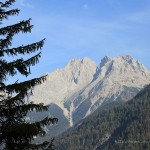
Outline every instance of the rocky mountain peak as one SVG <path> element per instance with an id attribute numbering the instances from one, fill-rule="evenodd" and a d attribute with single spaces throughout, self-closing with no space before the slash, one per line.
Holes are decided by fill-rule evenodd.
<path id="1" fill-rule="evenodd" d="M 79 84 L 83 84 L 83 82 L 87 82 L 88 80 L 92 80 L 93 76 L 94 72 L 95 74 L 96 68 L 96 63 L 94 62 L 90 59 L 86 57 L 82 59 L 79 58 L 71 60 L 64 69 L 66 74 L 67 74 L 68 78 L 73 81 L 77 84 L 77 83 Z"/>
<path id="2" fill-rule="evenodd" d="M 137 60 L 128 55 L 122 55 L 124 56 L 120 56 L 113 59 L 112 65 L 111 67 L 112 69 L 117 71 L 118 73 L 123 74 L 127 76 L 129 76 L 130 73 L 130 76 L 134 74 L 139 77 L 142 77 L 144 75 L 148 77 L 149 77 L 150 74 L 148 73 L 150 73 L 148 69 L 141 63 Z"/>
<path id="3" fill-rule="evenodd" d="M 137 60 L 136 60 L 132 57 L 129 55 L 123 55 L 121 56 L 120 56 L 113 58 L 113 62 L 117 64 L 117 66 L 123 66 L 126 65 L 124 66 L 129 65 L 136 65 Z"/>
<path id="4" fill-rule="evenodd" d="M 87 57 L 85 57 L 82 59 L 79 58 L 73 59 L 70 61 L 68 63 L 66 67 L 80 67 L 82 65 L 87 65 L 85 66 L 90 65 L 94 65 L 95 67 L 96 63 Z"/>
<path id="5" fill-rule="evenodd" d="M 96 63 L 89 59 L 90 58 L 86 58 L 80 59 L 81 58 L 77 58 L 72 60 L 62 69 L 57 69 L 57 70 L 53 72 L 48 74 L 47 80 L 42 84 L 38 86 L 36 86 L 33 92 L 34 96 L 30 98 L 33 99 L 31 100 L 39 103 L 44 101 L 45 104 L 51 104 L 49 103 L 54 102 L 57 104 L 61 107 L 62 107 L 64 101 L 70 97 L 75 93 L 79 92 L 85 86 L 92 81 L 94 75 L 96 71 Z M 38 93 L 43 93 L 41 94 Z"/>
<path id="6" fill-rule="evenodd" d="M 70 60 L 67 65 L 68 66 L 73 66 L 79 64 L 81 64 L 81 59 L 80 58 L 76 58 L 71 60 Z"/>
<path id="7" fill-rule="evenodd" d="M 91 58 L 85 57 L 82 59 L 82 63 L 89 63 L 94 62 L 90 59 Z"/>
<path id="8" fill-rule="evenodd" d="M 106 56 L 101 60 L 100 66 L 96 67 L 96 63 L 86 57 L 82 59 L 79 58 L 71 60 L 64 68 L 60 69 L 48 74 L 48 78 L 42 85 L 36 86 L 30 99 L 36 103 L 43 102 L 46 104 L 50 104 L 53 103 L 63 110 L 64 115 L 69 119 L 70 125 L 90 114 L 100 106 L 104 103 L 115 101 L 122 99 L 122 100 L 126 101 L 130 99 L 137 93 L 139 89 L 143 88 L 145 85 L 150 83 L 150 71 L 143 66 L 140 62 L 127 55 L 117 57 L 113 58 Z"/>
<path id="9" fill-rule="evenodd" d="M 80 113 L 81 115 L 81 110 L 84 117 L 90 114 L 100 106 L 107 103 L 115 101 L 127 101 L 134 97 L 137 92 L 146 85 L 150 83 L 150 71 L 139 62 L 128 55 L 122 55 L 124 56 L 114 57 L 116 58 L 104 57 L 102 60 L 100 64 L 97 68 L 96 72 L 92 81 L 86 88 L 79 96 L 78 98 L 74 100 L 74 105 L 76 108 L 76 110 L 73 114 L 74 118 L 75 118 L 75 122 L 79 120 L 78 113 Z M 83 108 L 85 109 L 83 111 L 82 108 Z"/>
<path id="10" fill-rule="evenodd" d="M 111 57 L 106 56 L 102 59 L 100 64 L 97 68 L 96 72 L 94 76 L 94 80 L 98 78 L 102 78 L 108 76 L 109 74 L 112 75 L 112 74 L 118 78 L 124 74 L 124 77 L 127 76 L 135 74 L 140 77 L 144 75 L 147 76 L 149 76 L 149 70 L 141 63 L 139 61 L 128 55 L 122 55 L 124 56 L 120 56 L 113 58 L 109 58 Z"/>
<path id="11" fill-rule="evenodd" d="M 134 60 L 134 58 L 129 55 L 124 55 L 117 57 L 120 58 L 128 62 L 130 62 Z"/>
<path id="12" fill-rule="evenodd" d="M 112 58 L 108 56 L 106 56 L 101 60 L 100 65 L 100 69 L 102 67 L 108 62 L 112 60 Z"/>

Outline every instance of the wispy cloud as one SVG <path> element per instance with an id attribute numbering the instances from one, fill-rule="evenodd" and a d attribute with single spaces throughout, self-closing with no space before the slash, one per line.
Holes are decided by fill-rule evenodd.
<path id="1" fill-rule="evenodd" d="M 21 6 L 33 9 L 35 7 L 29 3 L 25 0 L 19 0 L 17 1 Z"/>
<path id="2" fill-rule="evenodd" d="M 118 21 L 119 22 L 111 21 L 100 21 L 100 20 L 77 18 L 79 19 L 69 17 L 67 16 L 51 14 L 52 15 L 42 16 L 38 16 L 38 18 L 34 18 L 36 26 L 35 27 L 34 34 L 36 37 L 44 33 L 47 38 L 48 43 L 52 43 L 50 44 L 54 46 L 60 45 L 61 49 L 63 47 L 66 49 L 81 49 L 79 48 L 86 49 L 93 49 L 101 46 L 107 44 L 108 46 L 108 42 L 112 40 L 114 44 L 115 43 L 119 40 L 117 36 L 118 31 L 120 31 L 129 30 L 131 27 L 125 24 L 123 24 Z M 41 21 L 39 23 L 39 17 Z"/>
<path id="3" fill-rule="evenodd" d="M 142 11 L 128 15 L 127 20 L 134 22 L 141 23 L 150 23 L 150 10 L 144 10 Z"/>

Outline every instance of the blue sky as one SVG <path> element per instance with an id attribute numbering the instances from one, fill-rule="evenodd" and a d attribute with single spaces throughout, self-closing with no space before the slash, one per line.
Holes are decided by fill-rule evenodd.
<path id="1" fill-rule="evenodd" d="M 150 0 L 43 0 L 16 0 L 14 7 L 21 9 L 21 13 L 16 17 L 10 17 L 6 22 L 14 23 L 24 19 L 32 18 L 32 23 L 34 27 L 31 34 L 23 35 L 20 34 L 14 38 L 14 45 L 31 43 L 42 39 L 46 37 L 46 42 L 43 48 L 42 57 L 39 64 L 32 68 L 32 77 L 36 76 L 40 76 L 46 72 L 50 72 L 58 68 L 64 67 L 69 60 L 74 58 L 81 57 L 79 58 L 88 57 L 93 60 L 98 64 L 102 58 L 106 55 L 113 57 L 120 55 L 127 54 L 132 56 L 137 59 L 150 69 L 150 4 Z"/>

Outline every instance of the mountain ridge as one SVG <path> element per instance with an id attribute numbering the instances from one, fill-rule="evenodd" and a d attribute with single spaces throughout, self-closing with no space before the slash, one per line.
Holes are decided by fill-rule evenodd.
<path id="1" fill-rule="evenodd" d="M 115 58 L 105 57 L 102 60 L 99 66 L 97 67 L 96 78 L 93 78 L 93 79 L 89 86 L 87 86 L 85 90 L 79 95 L 78 99 L 74 100 L 74 104 L 75 102 L 80 100 L 80 106 L 82 102 L 82 108 L 84 104 L 85 106 L 89 105 L 90 107 L 84 112 L 82 114 L 85 118 L 87 116 L 91 113 L 90 109 L 94 109 L 92 111 L 96 110 L 102 103 L 106 102 L 106 98 L 115 100 L 116 99 L 124 92 L 124 88 L 127 87 L 136 88 L 140 90 L 142 88 L 147 84 L 150 82 L 150 74 L 148 70 L 140 63 L 132 58 L 131 56 L 126 55 L 124 56 L 120 56 Z M 126 99 L 124 100 L 128 100 L 135 96 L 135 95 L 138 91 Z M 76 111 L 75 118 L 77 118 L 78 113 Z M 80 114 L 81 115 L 81 112 L 79 108 Z M 78 111 L 78 109 L 75 110 Z"/>
<path id="2" fill-rule="evenodd" d="M 30 97 L 30 100 L 36 103 L 42 102 L 49 105 L 52 103 L 58 106 L 63 112 L 64 117 L 68 119 L 69 123 L 62 131 L 62 132 L 66 130 L 68 126 L 72 126 L 88 116 L 94 112 L 97 108 L 101 107 L 105 104 L 119 101 L 124 102 L 129 100 L 135 96 L 144 86 L 150 83 L 150 71 L 141 63 L 128 55 L 124 55 L 113 58 L 106 56 L 103 58 L 98 66 L 95 65 L 97 64 L 88 58 L 81 59 L 79 58 L 71 60 L 64 68 L 60 69 L 48 74 L 47 80 L 43 84 L 36 87 L 33 91 L 33 96 Z"/>

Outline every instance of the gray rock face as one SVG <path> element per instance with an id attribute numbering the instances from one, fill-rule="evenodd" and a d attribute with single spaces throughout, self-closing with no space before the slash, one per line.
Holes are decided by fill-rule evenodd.
<path id="1" fill-rule="evenodd" d="M 118 57 L 114 58 L 105 57 L 97 68 L 96 72 L 92 81 L 83 91 L 81 94 L 79 94 L 78 98 L 73 101 L 75 107 L 75 111 L 73 113 L 73 118 L 74 122 L 78 122 L 79 118 L 79 117 L 76 116 L 83 116 L 85 117 L 90 114 L 94 111 L 100 106 L 101 106 L 106 103 L 108 103 L 114 101 L 125 101 L 129 100 L 135 96 L 141 88 L 150 83 L 150 71 L 145 68 L 142 64 L 134 59 L 130 56 L 126 55 Z M 81 109 L 81 105 L 87 106 L 85 111 L 84 112 L 79 109 Z M 86 104 L 88 100 L 88 104 L 91 103 L 90 105 L 86 105 Z"/>
<path id="2" fill-rule="evenodd" d="M 115 101 L 125 101 L 129 100 L 135 96 L 141 88 L 150 83 L 150 71 L 144 67 L 141 63 L 134 59 L 130 56 L 126 55 L 120 56 L 115 58 L 105 57 L 101 60 L 100 64 L 96 67 L 96 63 L 87 58 L 82 59 L 75 59 L 71 61 L 67 64 L 65 68 L 57 70 L 49 74 L 46 82 L 41 85 L 37 86 L 33 91 L 33 95 L 29 98 L 36 103 L 40 103 L 41 102 L 46 104 L 50 104 L 52 103 L 58 106 L 63 112 L 64 117 L 69 121 L 70 126 L 84 118 L 96 110 L 96 109 L 104 104 L 109 103 Z"/>
<path id="3" fill-rule="evenodd" d="M 75 99 L 83 88 L 92 81 L 94 75 L 96 71 L 96 63 L 87 58 L 82 59 L 77 58 L 77 59 L 72 60 L 67 64 L 65 68 L 61 69 L 59 69 L 49 74 L 48 75 L 46 82 L 45 81 L 42 85 L 36 86 L 33 92 L 33 96 L 30 97 L 30 100 L 36 103 L 40 103 L 49 104 L 53 103 L 59 106 L 63 111 L 65 117 L 67 117 L 70 122 L 70 125 L 72 125 L 72 119 L 70 115 L 72 114 L 73 109 L 71 104 L 73 99 Z M 69 105 L 64 106 L 66 105 L 64 104 L 68 102 Z"/>

